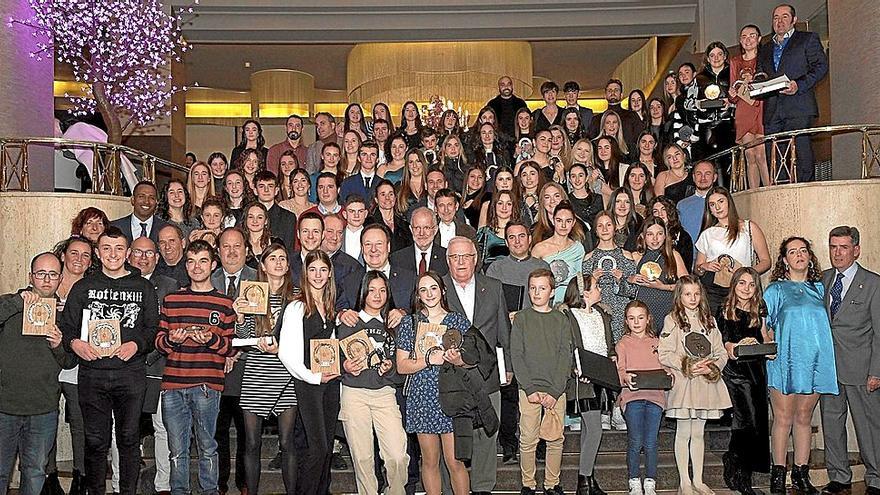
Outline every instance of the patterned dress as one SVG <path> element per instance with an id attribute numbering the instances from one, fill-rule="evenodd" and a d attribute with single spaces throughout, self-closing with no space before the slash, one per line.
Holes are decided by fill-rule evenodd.
<path id="1" fill-rule="evenodd" d="M 287 409 L 297 405 L 296 395 L 292 376 L 276 354 L 265 353 L 256 348 L 251 348 L 247 353 L 241 387 L 240 404 L 242 409 L 264 418 L 274 415 L 278 416 Z M 236 338 L 256 338 L 256 319 L 254 315 L 246 315 L 244 323 L 236 326 Z M 272 322 L 277 321 L 282 307 L 282 296 L 272 293 L 269 297 L 269 308 L 272 315 Z"/>
<path id="2" fill-rule="evenodd" d="M 655 331 L 659 331 L 662 327 L 666 315 L 671 311 L 673 304 L 673 292 L 659 289 L 631 284 L 627 284 L 634 289 L 634 298 L 643 302 L 647 305 L 652 317 Z M 636 273 L 639 273 L 643 265 L 650 262 L 658 264 L 661 268 L 662 272 L 659 278 L 660 282 L 664 284 L 674 284 L 676 279 L 675 274 L 667 274 L 665 266 L 665 256 L 658 250 L 646 250 L 636 268 Z"/>
<path id="3" fill-rule="evenodd" d="M 602 302 L 608 309 L 612 317 L 611 321 L 612 331 L 615 346 L 623 335 L 624 331 L 624 313 L 625 307 L 631 299 L 625 279 L 635 273 L 635 265 L 634 261 L 626 257 L 622 248 L 618 247 L 611 250 L 605 250 L 597 248 L 583 261 L 583 274 L 592 274 L 595 270 L 600 268 L 609 272 L 602 276 L 598 282 L 601 289 Z M 619 281 L 610 273 L 612 266 L 622 271 L 623 275 Z"/>
<path id="4" fill-rule="evenodd" d="M 430 366 L 409 376 L 406 393 L 406 423 L 405 428 L 408 433 L 416 433 L 439 434 L 452 432 L 452 419 L 442 412 L 439 400 L 438 381 L 440 366 Z M 398 327 L 398 349 L 412 353 L 414 349 L 416 333 L 416 324 L 423 322 L 428 322 L 428 317 L 421 313 L 405 316 Z M 460 331 L 465 334 L 471 325 L 466 316 L 455 312 L 450 312 L 444 317 L 442 324 Z"/>
<path id="5" fill-rule="evenodd" d="M 582 265 L 585 252 L 583 244 L 578 241 L 574 241 L 569 247 L 561 251 L 548 255 L 543 258 L 549 265 L 554 277 L 555 288 L 554 301 L 554 305 L 564 301 L 564 296 L 569 282 L 575 275 L 577 271 Z"/>

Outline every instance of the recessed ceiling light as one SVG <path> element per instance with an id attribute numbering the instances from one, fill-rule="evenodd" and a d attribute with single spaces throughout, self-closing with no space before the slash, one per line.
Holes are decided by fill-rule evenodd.
<path id="1" fill-rule="evenodd" d="M 251 63 L 249 61 L 245 61 L 244 65 L 246 69 L 251 67 Z"/>

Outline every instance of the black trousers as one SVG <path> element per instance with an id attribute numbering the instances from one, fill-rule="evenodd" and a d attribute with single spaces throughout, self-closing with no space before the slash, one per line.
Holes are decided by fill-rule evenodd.
<path id="1" fill-rule="evenodd" d="M 500 425 L 498 437 L 501 446 L 505 455 L 515 455 L 519 450 L 519 444 L 517 436 L 519 416 L 519 405 L 518 386 L 515 376 L 510 384 L 501 387 L 500 391 L 501 395 L 501 402 Z"/>
<path id="2" fill-rule="evenodd" d="M 116 421 L 116 440 L 120 458 L 119 467 L 120 494 L 125 495 L 134 495 L 137 490 L 141 458 L 140 447 L 139 424 L 146 384 L 145 370 L 143 366 L 135 365 L 118 370 L 101 370 L 80 366 L 78 378 L 79 404 L 84 418 L 85 454 L 85 485 L 89 494 L 102 495 L 106 492 L 107 456 L 110 447 L 114 416 Z"/>
<path id="3" fill-rule="evenodd" d="M 236 446 L 235 485 L 240 492 L 246 486 L 244 460 L 245 456 L 246 436 L 244 424 L 243 413 L 239 405 L 239 396 L 222 396 L 216 426 L 215 439 L 217 443 L 219 476 L 218 477 L 218 491 L 227 493 L 231 467 L 230 432 L 230 427 L 234 424 L 236 431 Z"/>

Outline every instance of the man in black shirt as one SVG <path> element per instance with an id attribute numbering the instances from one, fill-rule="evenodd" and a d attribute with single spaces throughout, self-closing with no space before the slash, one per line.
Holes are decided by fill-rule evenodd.
<path id="1" fill-rule="evenodd" d="M 254 179 L 255 188 L 258 200 L 267 210 L 267 218 L 272 236 L 276 237 L 282 240 L 288 250 L 292 250 L 295 243 L 296 217 L 293 213 L 277 205 L 276 198 L 279 190 L 279 186 L 277 176 L 272 172 L 265 170 L 257 173 Z"/>
<path id="2" fill-rule="evenodd" d="M 499 95 L 488 102 L 487 106 L 491 107 L 494 111 L 498 120 L 497 124 L 506 136 L 513 136 L 515 128 L 515 117 L 516 113 L 519 109 L 528 107 L 526 102 L 513 94 L 513 81 L 509 76 L 505 75 L 498 80 Z"/>

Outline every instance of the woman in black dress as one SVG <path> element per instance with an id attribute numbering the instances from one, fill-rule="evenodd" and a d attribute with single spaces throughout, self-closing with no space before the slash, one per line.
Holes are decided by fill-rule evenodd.
<path id="1" fill-rule="evenodd" d="M 305 258 L 300 283 L 301 291 L 285 309 L 280 331 L 278 357 L 293 376 L 299 415 L 303 423 L 308 447 L 300 453 L 298 483 L 294 493 L 305 495 L 322 495 L 329 492 L 330 482 L 330 465 L 333 443 L 340 404 L 339 374 L 311 372 L 310 368 L 311 360 L 310 343 L 312 339 L 329 339 L 335 336 L 335 312 L 336 288 L 331 261 L 326 253 L 317 249 L 308 253 Z"/>
<path id="2" fill-rule="evenodd" d="M 647 210 L 647 214 L 660 218 L 666 223 L 668 235 L 675 251 L 679 253 L 684 261 L 685 267 L 688 272 L 692 269 L 694 254 L 694 241 L 685 229 L 682 228 L 676 206 L 670 199 L 664 196 L 656 196 L 648 203 Z"/>
<path id="3" fill-rule="evenodd" d="M 737 357 L 734 351 L 738 344 L 770 342 L 765 323 L 766 308 L 762 296 L 763 291 L 758 273 L 752 267 L 742 267 L 735 272 L 731 281 L 731 290 L 717 314 L 716 319 L 730 359 L 721 373 L 729 392 L 733 406 L 733 421 L 729 449 L 723 456 L 725 482 L 730 489 L 738 491 L 744 495 L 756 494 L 752 486 L 752 472 L 768 473 L 771 465 L 768 418 L 767 382 L 764 357 Z"/>

